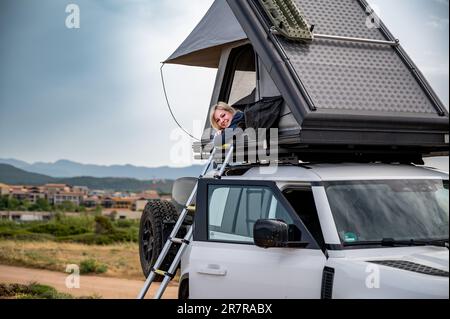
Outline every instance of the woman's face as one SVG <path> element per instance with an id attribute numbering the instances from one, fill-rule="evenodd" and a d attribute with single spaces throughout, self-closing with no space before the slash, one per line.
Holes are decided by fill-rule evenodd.
<path id="1" fill-rule="evenodd" d="M 216 110 L 214 113 L 214 117 L 213 117 L 217 124 L 221 129 L 224 129 L 228 127 L 231 123 L 233 116 L 230 112 L 223 110 Z"/>

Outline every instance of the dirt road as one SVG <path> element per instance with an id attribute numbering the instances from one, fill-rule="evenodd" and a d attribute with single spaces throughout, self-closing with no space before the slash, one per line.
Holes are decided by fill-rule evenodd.
<path id="1" fill-rule="evenodd" d="M 69 274 L 50 271 L 0 265 L 0 283 L 11 283 L 28 284 L 31 282 L 36 282 L 53 287 L 60 292 L 65 292 L 77 297 L 97 295 L 105 299 L 135 299 L 143 285 L 144 281 L 102 277 L 86 275 L 80 275 L 80 288 L 70 289 L 66 287 L 66 279 Z M 178 287 L 177 283 L 170 283 L 163 296 L 163 299 L 177 299 Z M 151 298 L 159 286 L 159 283 L 154 283 L 148 293 L 146 298 Z"/>

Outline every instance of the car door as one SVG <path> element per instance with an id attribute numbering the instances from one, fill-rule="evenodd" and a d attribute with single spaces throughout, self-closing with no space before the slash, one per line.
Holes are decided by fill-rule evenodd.
<path id="1" fill-rule="evenodd" d="M 287 201 L 273 182 L 203 179 L 199 183 L 194 233 L 189 259 L 190 267 L 189 280 L 190 298 L 320 298 L 323 268 L 325 263 L 324 254 Z M 305 248 L 272 248 L 266 249 L 255 246 L 253 240 L 253 225 L 259 219 L 283 219 L 289 226 L 290 240 L 309 242 Z"/>

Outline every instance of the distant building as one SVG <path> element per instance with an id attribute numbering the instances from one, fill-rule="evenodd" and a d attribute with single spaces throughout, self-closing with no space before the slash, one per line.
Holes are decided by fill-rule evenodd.
<path id="1" fill-rule="evenodd" d="M 10 191 L 10 186 L 5 184 L 0 183 L 0 196 L 4 196 L 9 195 Z"/>
<path id="2" fill-rule="evenodd" d="M 73 192 L 82 194 L 83 196 L 87 196 L 89 193 L 89 188 L 85 186 L 73 186 L 72 191 L 73 189 Z"/>
<path id="3" fill-rule="evenodd" d="M 47 196 L 43 188 L 43 187 L 33 186 L 25 187 L 28 194 L 28 200 L 32 203 L 36 203 L 38 199 L 46 199 L 47 197 Z"/>
<path id="4" fill-rule="evenodd" d="M 153 200 L 161 198 L 156 190 L 148 190 L 140 193 L 124 192 L 108 192 L 101 190 L 90 190 L 85 186 L 72 186 L 64 184 L 54 184 L 50 183 L 42 186 L 25 186 L 0 184 L 0 195 L 9 195 L 10 198 L 14 198 L 20 201 L 28 201 L 34 204 L 40 199 L 45 199 L 51 204 L 56 205 L 60 205 L 66 202 L 70 202 L 76 206 L 82 205 L 88 208 L 93 208 L 100 206 L 105 209 L 111 209 L 116 210 L 142 212 L 149 200 Z"/>
<path id="5" fill-rule="evenodd" d="M 141 197 L 148 199 L 159 199 L 159 195 L 157 191 L 155 190 L 148 190 L 139 194 L 138 196 Z"/>
<path id="6" fill-rule="evenodd" d="M 89 196 L 84 198 L 82 203 L 84 207 L 91 208 L 96 207 L 96 206 L 101 204 L 101 203 L 100 199 L 96 196 Z"/>
<path id="7" fill-rule="evenodd" d="M 10 186 L 9 194 L 10 198 L 12 198 L 16 199 L 20 201 L 24 201 L 28 199 L 28 192 L 26 188 L 22 186 L 15 185 L 11 185 L 13 186 Z"/>
<path id="8" fill-rule="evenodd" d="M 77 206 L 78 206 L 82 203 L 83 199 L 83 195 L 79 193 L 71 192 L 61 192 L 54 194 L 48 198 L 50 203 L 54 205 L 59 205 L 63 203 L 64 202 L 70 202 Z"/>
<path id="9" fill-rule="evenodd" d="M 114 204 L 114 202 L 112 198 L 110 197 L 106 197 L 102 199 L 101 204 L 104 208 L 113 208 Z"/>
<path id="10" fill-rule="evenodd" d="M 107 193 L 103 190 L 89 190 L 88 195 L 91 196 L 102 196 L 106 194 Z"/>
<path id="11" fill-rule="evenodd" d="M 65 184 L 47 184 L 43 186 L 46 192 L 50 194 L 61 192 L 68 192 L 71 190 L 69 186 Z"/>
<path id="12" fill-rule="evenodd" d="M 120 197 L 114 197 L 113 199 L 112 197 L 113 203 L 113 207 L 111 208 L 122 209 L 129 209 L 131 210 L 134 200 L 130 198 Z"/>
<path id="13" fill-rule="evenodd" d="M 117 213 L 116 218 L 121 220 L 128 219 L 132 219 L 137 220 L 141 218 L 142 212 L 133 211 L 126 209 L 104 209 L 101 213 L 105 216 L 111 216 L 112 212 L 114 211 Z"/>
<path id="14" fill-rule="evenodd" d="M 51 213 L 49 212 L 35 212 L 13 211 L 7 212 L 3 211 L 0 211 L 0 219 L 5 220 L 10 220 L 18 222 L 40 221 L 44 221 L 52 219 L 51 218 Z"/>
<path id="15" fill-rule="evenodd" d="M 45 191 L 47 200 L 54 205 L 59 205 L 65 202 L 70 202 L 77 206 L 79 206 L 83 201 L 83 197 L 87 195 L 88 189 L 80 186 L 74 187 L 64 184 L 47 184 L 43 186 Z"/>
<path id="16" fill-rule="evenodd" d="M 143 211 L 145 207 L 148 202 L 148 199 L 142 198 L 140 198 L 135 200 L 133 206 L 132 205 L 132 210 L 137 211 Z"/>
<path id="17" fill-rule="evenodd" d="M 170 195 L 163 195 L 159 198 L 162 200 L 170 201 L 172 200 L 172 196 Z"/>

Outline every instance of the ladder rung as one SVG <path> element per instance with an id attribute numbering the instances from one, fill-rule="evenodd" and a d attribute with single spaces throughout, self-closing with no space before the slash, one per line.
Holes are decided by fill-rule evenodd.
<path id="1" fill-rule="evenodd" d="M 188 205 L 190 206 L 185 206 L 185 208 L 187 211 L 189 215 L 194 215 L 196 210 L 196 206 L 194 205 Z"/>
<path id="2" fill-rule="evenodd" d="M 156 269 L 157 270 L 152 270 L 154 273 L 162 276 L 166 276 L 172 278 L 174 277 L 174 274 L 169 274 L 171 273 L 162 270 Z"/>
<path id="3" fill-rule="evenodd" d="M 189 245 L 190 242 L 189 241 L 185 239 L 175 238 L 170 238 L 170 240 L 174 243 L 179 244 L 183 244 L 183 243 L 187 245 Z"/>

